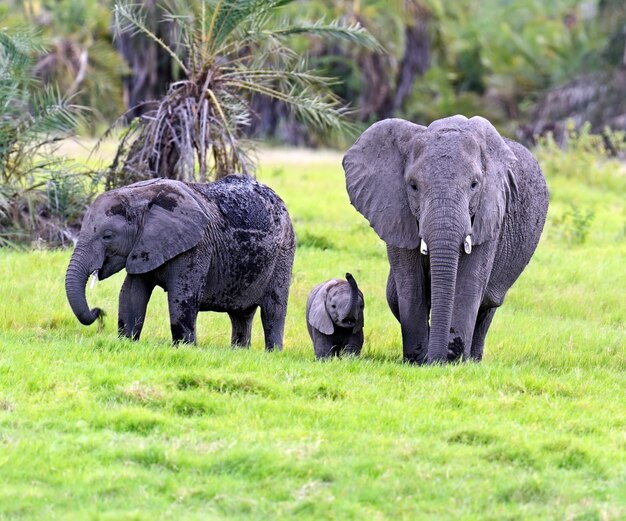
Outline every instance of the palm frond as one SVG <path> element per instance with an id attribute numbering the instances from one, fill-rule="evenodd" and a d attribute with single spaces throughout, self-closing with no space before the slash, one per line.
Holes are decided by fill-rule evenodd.
<path id="1" fill-rule="evenodd" d="M 26 130 L 27 136 L 34 138 L 38 136 L 46 136 L 61 135 L 65 137 L 72 134 L 78 124 L 80 115 L 80 111 L 84 109 L 75 105 L 71 104 L 70 100 L 61 96 L 56 88 L 48 86 L 44 86 L 40 91 L 33 94 L 31 100 L 32 122 Z"/>
<path id="2" fill-rule="evenodd" d="M 242 25 L 247 20 L 251 18 L 262 18 L 266 13 L 293 2 L 295 0 L 217 0 L 211 14 L 211 23 L 207 37 L 213 49 L 220 47 L 236 28 Z"/>
<path id="3" fill-rule="evenodd" d="M 283 37 L 302 34 L 311 36 L 328 37 L 347 41 L 353 44 L 378 52 L 385 52 L 382 46 L 359 22 L 350 23 L 340 20 L 336 20 L 329 23 L 325 23 L 321 21 L 308 24 L 306 23 L 295 26 L 289 26 L 267 31 L 267 33 L 277 37 Z"/>

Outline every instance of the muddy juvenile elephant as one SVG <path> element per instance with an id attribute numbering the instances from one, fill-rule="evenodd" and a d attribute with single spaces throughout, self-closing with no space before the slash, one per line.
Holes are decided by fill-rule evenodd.
<path id="1" fill-rule="evenodd" d="M 87 278 L 95 271 L 100 281 L 125 268 L 127 274 L 120 293 L 118 327 L 120 335 L 136 339 L 140 336 L 149 299 L 156 285 L 167 291 L 172 338 L 175 342 L 195 342 L 197 311 L 228 312 L 232 325 L 232 345 L 250 345 L 252 322 L 256 309 L 260 306 L 266 349 L 281 348 L 295 246 L 292 224 L 283 201 L 270 189 L 246 176 L 231 175 L 213 183 L 199 184 L 160 179 L 141 182 L 104 193 L 97 198 L 85 216 L 78 241 L 66 273 L 66 295 L 74 313 L 82 324 L 89 325 L 101 314 L 100 308 L 88 309 L 85 293 Z"/>
<path id="2" fill-rule="evenodd" d="M 497 308 L 501 305 L 507 291 L 520 275 L 534 252 L 542 231 L 548 207 L 548 193 L 544 177 L 536 161 L 528 150 L 514 141 L 502 138 L 488 120 L 478 117 L 455 116 L 435 121 L 428 128 L 398 119 L 388 119 L 375 124 L 365 131 L 343 158 L 347 189 L 351 202 L 386 243 L 390 270 L 387 286 L 387 299 L 393 313 L 401 325 L 404 358 L 416 362 L 440 362 L 461 358 L 482 359 L 485 337 Z"/>
<path id="3" fill-rule="evenodd" d="M 359 355 L 363 346 L 364 304 L 363 295 L 352 275 L 347 272 L 345 280 L 333 279 L 320 284 L 313 288 L 307 300 L 306 311 L 307 328 L 313 343 L 316 358 L 320 359 L 344 353 Z"/>

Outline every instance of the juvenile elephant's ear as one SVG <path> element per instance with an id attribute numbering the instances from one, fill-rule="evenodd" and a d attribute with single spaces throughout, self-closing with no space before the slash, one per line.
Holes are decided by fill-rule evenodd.
<path id="1" fill-rule="evenodd" d="M 468 120 L 469 127 L 476 133 L 476 138 L 480 145 L 482 162 L 485 173 L 485 182 L 474 218 L 472 233 L 473 244 L 479 244 L 496 239 L 506 212 L 509 198 L 516 189 L 513 175 L 510 169 L 517 159 L 514 153 L 490 122 L 483 118 L 477 116 Z"/>
<path id="2" fill-rule="evenodd" d="M 346 185 L 350 200 L 357 210 L 364 215 L 382 240 L 390 245 L 402 248 L 413 249 L 417 247 L 420 239 L 416 217 L 411 212 L 405 186 L 404 174 L 407 158 L 415 139 L 426 128 L 401 119 L 386 119 L 373 125 L 363 133 L 345 155 L 342 162 L 346 177 Z"/>
<path id="3" fill-rule="evenodd" d="M 130 274 L 139 274 L 151 271 L 178 255 L 194 247 L 203 238 L 208 222 L 208 218 L 189 188 L 181 182 L 171 181 L 164 181 L 157 184 L 146 186 L 128 187 L 141 191 L 141 199 L 145 205 L 143 221 L 138 230 L 138 236 L 126 263 L 126 271 Z"/>
<path id="4" fill-rule="evenodd" d="M 310 293 L 307 304 L 308 314 L 307 319 L 310 325 L 322 333 L 328 335 L 332 334 L 334 330 L 334 326 L 331 318 L 326 308 L 326 300 L 330 289 L 339 282 L 334 279 L 317 286 Z"/>

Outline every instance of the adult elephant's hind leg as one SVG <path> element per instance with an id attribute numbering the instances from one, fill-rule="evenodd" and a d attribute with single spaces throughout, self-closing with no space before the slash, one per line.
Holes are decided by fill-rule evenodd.
<path id="1" fill-rule="evenodd" d="M 491 308 L 481 309 L 478 314 L 473 336 L 470 357 L 471 360 L 476 361 L 481 361 L 482 359 L 486 335 L 491 324 L 494 315 L 497 309 L 495 306 Z"/>
<path id="2" fill-rule="evenodd" d="M 144 322 L 148 302 L 155 285 L 147 281 L 145 277 L 128 274 L 125 279 L 120 292 L 119 299 L 118 328 L 119 335 L 138 340 L 140 336 Z"/>
<path id="3" fill-rule="evenodd" d="M 228 312 L 232 326 L 231 345 L 234 347 L 250 347 L 253 320 L 257 307 L 255 306 L 250 309 L 244 311 L 234 312 Z"/>

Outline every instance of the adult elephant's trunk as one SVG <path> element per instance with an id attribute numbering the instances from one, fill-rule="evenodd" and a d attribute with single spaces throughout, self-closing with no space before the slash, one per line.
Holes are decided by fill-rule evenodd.
<path id="1" fill-rule="evenodd" d="M 433 212 L 432 219 L 425 219 L 424 226 L 430 263 L 431 287 L 431 316 L 429 342 L 427 356 L 427 362 L 432 363 L 442 363 L 448 360 L 448 348 L 455 295 L 456 281 L 460 250 L 465 231 L 469 225 L 469 217 L 452 213 L 449 209 L 442 206 Z"/>
<path id="2" fill-rule="evenodd" d="M 94 260 L 94 254 L 86 251 L 86 249 L 79 244 L 75 249 L 71 258 L 66 274 L 65 285 L 67 298 L 72 310 L 79 321 L 84 325 L 90 325 L 101 315 L 102 310 L 98 308 L 90 309 L 87 303 L 85 292 L 86 286 L 90 273 L 101 267 Z"/>

